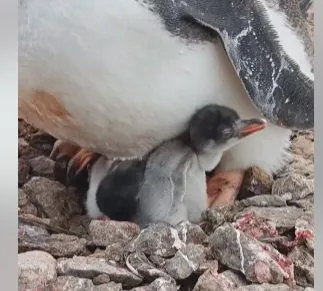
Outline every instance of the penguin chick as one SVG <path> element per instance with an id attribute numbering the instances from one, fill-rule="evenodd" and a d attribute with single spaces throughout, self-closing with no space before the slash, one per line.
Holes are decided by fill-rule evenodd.
<path id="1" fill-rule="evenodd" d="M 89 174 L 89 187 L 87 192 L 86 203 L 87 214 L 92 218 L 98 218 L 104 216 L 108 216 L 111 220 L 131 221 L 135 215 L 138 204 L 138 194 L 144 175 L 146 160 L 135 159 L 133 160 L 117 160 L 111 161 L 102 156 L 93 164 Z"/>
<path id="2" fill-rule="evenodd" d="M 152 222 L 163 221 L 174 225 L 183 220 L 189 220 L 196 223 L 201 219 L 201 214 L 207 207 L 206 178 L 205 172 L 214 169 L 219 163 L 224 152 L 232 147 L 249 135 L 263 129 L 267 123 L 262 119 L 241 120 L 237 112 L 229 108 L 217 105 L 207 105 L 198 111 L 190 120 L 187 131 L 175 138 L 165 142 L 154 149 L 146 156 L 142 160 L 122 161 L 112 171 L 99 165 L 104 161 L 97 161 L 91 172 L 90 188 L 88 192 L 87 207 L 89 215 L 105 215 L 114 220 L 130 220 L 137 223 L 142 227 Z M 97 211 L 89 211 L 94 208 Z"/>

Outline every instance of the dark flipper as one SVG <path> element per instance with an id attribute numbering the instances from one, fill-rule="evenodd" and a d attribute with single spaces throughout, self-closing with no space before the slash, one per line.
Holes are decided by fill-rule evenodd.
<path id="1" fill-rule="evenodd" d="M 132 220 L 136 214 L 139 204 L 138 195 L 144 176 L 146 160 L 134 160 L 132 161 L 125 161 L 121 162 L 117 169 L 107 174 L 107 175 L 101 182 L 97 191 L 97 203 L 101 212 L 112 220 L 123 221 L 132 221 Z"/>
<path id="2" fill-rule="evenodd" d="M 264 0 L 189 0 L 181 2 L 181 9 L 184 15 L 192 18 L 199 23 L 217 32 L 222 39 L 227 53 L 237 73 L 254 104 L 271 123 L 291 129 L 309 129 L 314 127 L 314 82 L 301 71 L 299 67 L 287 54 L 279 42 L 277 33 L 265 13 Z M 290 10 L 294 13 L 291 17 L 304 20 L 298 4 L 296 9 L 294 5 Z M 307 52 L 311 53 L 311 43 Z M 301 28 L 296 26 L 295 30 Z"/>

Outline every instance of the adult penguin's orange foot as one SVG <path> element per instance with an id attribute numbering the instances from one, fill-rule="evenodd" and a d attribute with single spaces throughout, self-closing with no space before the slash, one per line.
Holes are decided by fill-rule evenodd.
<path id="1" fill-rule="evenodd" d="M 50 158 L 54 160 L 58 160 L 64 157 L 67 157 L 71 159 L 80 149 L 80 147 L 74 145 L 59 139 L 54 143 L 54 145 L 50 155 Z"/>
<path id="2" fill-rule="evenodd" d="M 95 161 L 98 156 L 98 154 L 89 150 L 70 144 L 61 140 L 57 140 L 54 145 L 51 153 L 50 158 L 54 160 L 58 160 L 64 158 L 68 158 L 68 163 L 66 173 L 67 177 L 72 177 L 70 176 L 76 177 L 84 170 L 89 166 L 90 166 L 93 161 Z"/>
<path id="3" fill-rule="evenodd" d="M 235 170 L 233 171 L 219 171 L 207 181 L 208 206 L 211 208 L 217 206 L 222 206 L 230 204 L 234 202 L 238 194 L 242 184 L 244 176 L 245 170 Z"/>

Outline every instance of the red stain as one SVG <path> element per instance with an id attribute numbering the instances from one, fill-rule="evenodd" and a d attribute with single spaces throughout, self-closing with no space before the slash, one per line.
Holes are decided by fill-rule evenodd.
<path id="1" fill-rule="evenodd" d="M 235 228 L 258 239 L 264 237 L 274 237 L 278 235 L 278 233 L 275 227 L 276 226 L 271 225 L 266 219 L 259 217 L 255 216 L 253 212 L 249 212 L 245 214 L 244 214 L 242 218 L 241 218 L 235 222 Z"/>

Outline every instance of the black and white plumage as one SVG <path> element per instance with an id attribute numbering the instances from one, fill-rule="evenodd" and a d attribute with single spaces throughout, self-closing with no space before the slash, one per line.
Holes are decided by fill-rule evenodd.
<path id="1" fill-rule="evenodd" d="M 102 157 L 94 164 L 90 174 L 90 183 L 86 205 L 89 215 L 94 218 L 105 215 L 114 220 L 131 220 L 143 226 L 151 222 L 162 221 L 174 224 L 187 219 L 193 222 L 198 222 L 202 213 L 207 207 L 206 180 L 205 172 L 214 169 L 218 164 L 224 152 L 249 135 L 265 128 L 265 120 L 259 119 L 241 120 L 238 114 L 233 110 L 226 107 L 215 105 L 208 105 L 199 110 L 192 118 L 186 132 L 176 138 L 165 142 L 150 152 L 147 156 L 140 160 L 121 161 L 117 162 L 108 161 Z"/>
<path id="2" fill-rule="evenodd" d="M 198 22 L 219 33 L 229 58 L 253 103 L 271 123 L 290 128 L 304 129 L 313 127 L 314 121 L 314 86 L 313 63 L 313 44 L 309 38 L 297 1 L 291 0 L 230 0 L 226 1 L 198 0 L 189 0 L 180 2 L 185 12 Z M 303 52 L 295 46 L 294 49 L 289 47 L 294 40 L 297 45 L 297 41 L 303 42 Z M 295 30 L 295 35 L 292 35 L 288 28 L 287 21 Z"/>
<path id="3" fill-rule="evenodd" d="M 126 0 L 46 0 L 20 1 L 19 9 L 19 115 L 32 124 L 63 140 L 94 151 L 111 158 L 136 158 L 145 155 L 162 142 L 184 131 L 187 122 L 196 109 L 211 103 L 221 104 L 234 109 L 244 118 L 265 116 L 270 123 L 266 129 L 233 147 L 223 155 L 222 169 L 245 169 L 255 164 L 270 173 L 278 170 L 285 162 L 291 129 L 313 128 L 314 119 L 314 77 L 311 71 L 313 55 L 313 44 L 309 38 L 304 17 L 300 9 L 299 0 Z"/>

